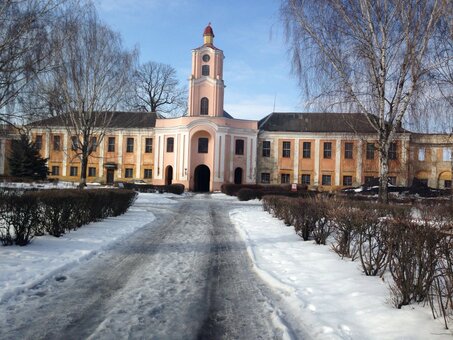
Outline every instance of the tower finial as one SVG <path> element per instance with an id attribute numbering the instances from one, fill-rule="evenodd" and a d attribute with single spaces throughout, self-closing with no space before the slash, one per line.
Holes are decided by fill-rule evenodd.
<path id="1" fill-rule="evenodd" d="M 211 44 L 212 46 L 213 42 L 214 34 L 211 26 L 211 22 L 210 21 L 204 30 L 203 36 L 204 38 L 204 44 Z"/>

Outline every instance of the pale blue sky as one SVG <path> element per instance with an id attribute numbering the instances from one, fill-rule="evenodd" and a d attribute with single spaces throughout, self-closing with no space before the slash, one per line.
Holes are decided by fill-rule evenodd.
<path id="1" fill-rule="evenodd" d="M 290 57 L 287 53 L 282 26 L 279 20 L 279 0 L 273 0 L 109 0 L 95 0 L 101 18 L 122 35 L 126 47 L 138 46 L 140 53 L 140 62 L 153 61 L 167 63 L 175 68 L 181 81 L 187 84 L 191 66 L 191 50 L 203 44 L 202 34 L 206 25 L 211 22 L 215 35 L 215 45 L 224 51 L 225 109 L 236 118 L 245 119 L 260 119 L 272 111 L 276 96 L 275 111 L 301 111 L 305 108 L 301 103 L 297 81 L 290 73 Z"/>

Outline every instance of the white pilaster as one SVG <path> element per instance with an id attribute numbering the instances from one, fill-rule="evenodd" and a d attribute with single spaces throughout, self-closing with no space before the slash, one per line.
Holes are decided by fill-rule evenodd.
<path id="1" fill-rule="evenodd" d="M 6 148 L 5 146 L 6 140 L 2 139 L 0 139 L 0 175 L 6 174 L 5 173 L 5 156 Z"/>
<path id="2" fill-rule="evenodd" d="M 338 186 L 340 185 L 340 176 L 341 156 L 341 141 L 340 139 L 336 139 L 336 146 L 335 165 L 335 185 Z"/>
<path id="3" fill-rule="evenodd" d="M 46 143 L 45 146 L 45 152 L 44 157 L 48 159 L 49 159 L 50 155 L 50 147 L 51 143 L 50 136 L 50 132 L 48 131 L 46 131 L 45 136 Z"/>
<path id="4" fill-rule="evenodd" d="M 63 149 L 62 147 L 63 152 L 62 171 L 62 177 L 67 176 L 67 166 L 68 150 L 67 146 L 68 140 L 68 134 L 65 130 L 65 132 L 63 132 Z"/>
<path id="5" fill-rule="evenodd" d="M 180 151 L 180 134 L 176 134 L 174 138 L 174 164 L 173 168 L 174 168 L 173 180 L 174 180 L 180 177 L 179 173 L 178 164 L 178 154 Z"/>
<path id="6" fill-rule="evenodd" d="M 361 185 L 362 181 L 362 177 L 363 159 L 363 154 L 362 156 L 363 150 L 363 141 L 361 140 L 359 140 L 357 144 L 357 160 L 356 179 L 356 185 Z"/>
<path id="7" fill-rule="evenodd" d="M 296 138 L 294 141 L 295 146 L 294 149 L 294 174 L 293 183 L 298 183 L 299 169 L 299 139 Z"/>
<path id="8" fill-rule="evenodd" d="M 180 140 L 179 157 L 178 162 L 179 168 L 179 178 L 180 180 L 184 180 L 185 178 L 184 166 L 185 152 L 185 135 L 181 133 L 179 141 Z"/>
<path id="9" fill-rule="evenodd" d="M 163 179 L 163 174 L 165 170 L 164 166 L 164 153 L 165 137 L 164 135 L 160 135 L 159 138 L 159 160 L 158 165 L 159 179 Z"/>
<path id="10" fill-rule="evenodd" d="M 250 182 L 250 173 L 249 168 L 250 170 L 251 156 L 251 139 L 249 136 L 247 139 L 245 154 L 246 158 L 245 180 L 246 184 Z"/>
<path id="11" fill-rule="evenodd" d="M 234 179 L 234 164 L 235 146 L 235 142 L 234 135 L 231 135 L 231 143 L 230 155 L 231 153 L 230 162 L 230 182 L 233 183 Z"/>
<path id="12" fill-rule="evenodd" d="M 122 178 L 123 157 L 123 132 L 119 132 L 118 135 L 118 161 L 117 178 Z"/>
<path id="13" fill-rule="evenodd" d="M 279 175 L 279 169 L 280 171 L 278 164 L 279 166 L 279 141 L 278 137 L 276 137 L 271 140 L 271 150 L 275 151 L 274 152 L 274 157 L 273 161 L 274 165 L 273 166 L 274 170 L 273 177 L 271 180 L 271 183 L 279 184 L 280 182 L 278 177 Z M 273 181 L 275 178 L 275 182 Z"/>
<path id="14" fill-rule="evenodd" d="M 142 176 L 141 172 L 142 154 L 142 135 L 139 133 L 137 136 L 137 145 L 136 164 L 136 171 L 135 178 L 141 178 Z"/>
<path id="15" fill-rule="evenodd" d="M 254 137 L 252 139 L 252 153 L 251 178 L 252 182 L 256 182 L 256 174 L 257 156 L 257 151 L 258 153 L 257 146 L 257 139 L 258 138 Z"/>
<path id="16" fill-rule="evenodd" d="M 226 147 L 225 142 L 226 142 L 224 134 L 221 134 L 219 135 L 221 144 L 219 148 L 220 150 L 220 173 L 219 178 L 223 181 L 225 180 L 224 175 L 225 177 L 225 151 Z"/>
<path id="17" fill-rule="evenodd" d="M 189 133 L 186 133 L 184 134 L 185 138 L 184 157 L 184 176 L 185 180 L 189 180 L 190 178 L 190 172 L 191 170 L 189 168 L 189 154 L 190 146 Z"/>
<path id="18" fill-rule="evenodd" d="M 219 181 L 221 180 L 220 175 L 220 170 L 221 172 L 220 165 L 220 155 L 221 141 L 221 137 L 218 133 L 215 138 L 214 160 L 213 173 L 214 171 L 214 181 Z"/>
<path id="19" fill-rule="evenodd" d="M 104 175 L 104 164 L 105 146 L 105 140 L 106 142 L 105 136 L 101 142 L 100 141 L 99 148 L 99 166 L 98 177 L 103 177 Z"/>
<path id="20" fill-rule="evenodd" d="M 314 170 L 314 179 L 313 184 L 315 185 L 319 185 L 319 176 L 320 158 L 320 141 L 319 139 L 315 139 L 315 149 L 314 153 L 315 157 Z"/>

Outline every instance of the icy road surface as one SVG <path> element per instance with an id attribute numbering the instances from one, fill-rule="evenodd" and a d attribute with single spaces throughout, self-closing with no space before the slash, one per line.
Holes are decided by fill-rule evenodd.
<path id="1" fill-rule="evenodd" d="M 235 200 L 216 198 L 222 196 L 199 195 L 177 199 L 177 204 L 153 204 L 136 202 L 156 215 L 156 220 L 135 232 L 112 248 L 86 262 L 15 297 L 0 305 L 0 339 L 136 339 L 264 339 L 303 338 L 301 327 L 282 302 L 257 276 L 253 270 L 243 242 L 229 219 L 229 211 L 240 206 Z"/>

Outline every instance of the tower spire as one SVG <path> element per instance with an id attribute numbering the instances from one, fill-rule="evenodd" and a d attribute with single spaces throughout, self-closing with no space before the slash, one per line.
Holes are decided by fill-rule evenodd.
<path id="1" fill-rule="evenodd" d="M 208 44 L 212 45 L 213 43 L 214 37 L 215 37 L 211 26 L 211 22 L 210 21 L 204 30 L 203 36 L 205 45 Z"/>

